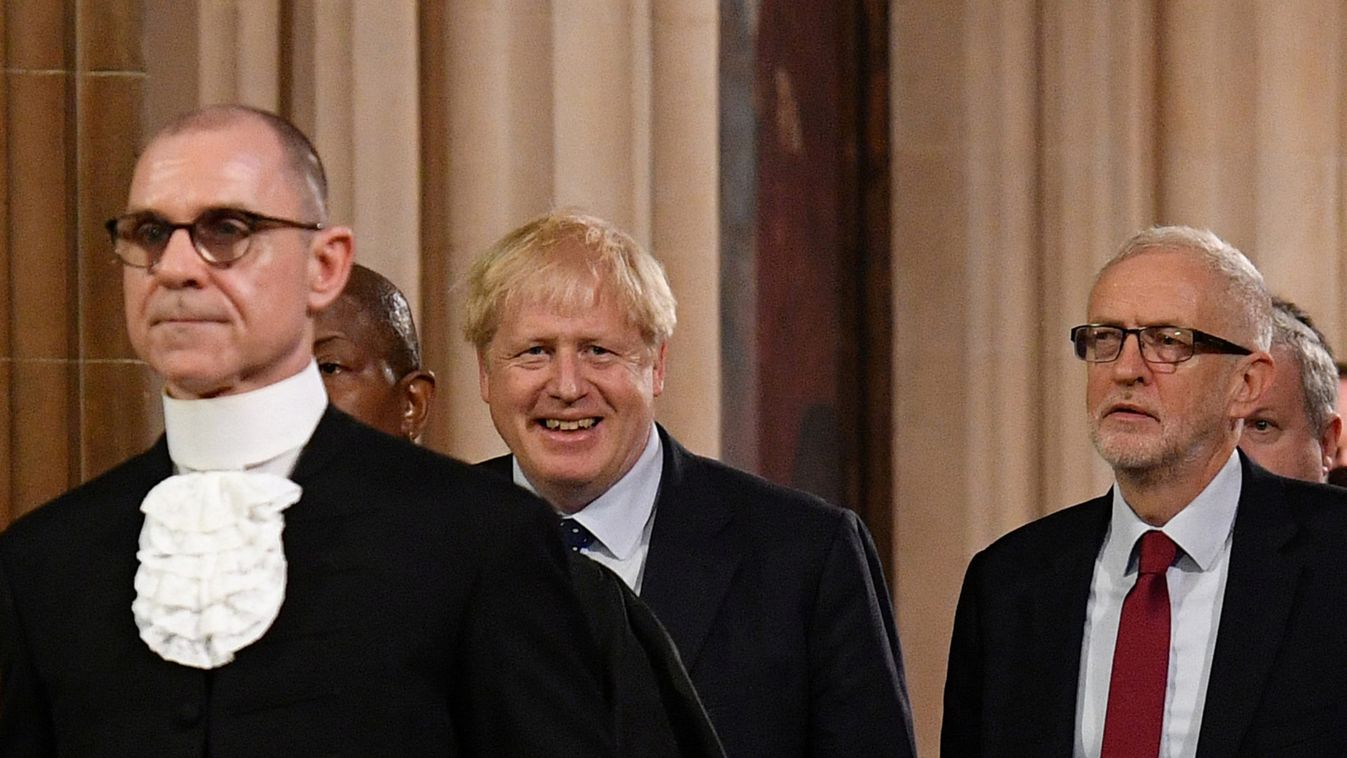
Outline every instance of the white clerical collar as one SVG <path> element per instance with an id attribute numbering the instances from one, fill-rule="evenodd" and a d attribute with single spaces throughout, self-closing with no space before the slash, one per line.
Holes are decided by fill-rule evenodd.
<path id="1" fill-rule="evenodd" d="M 660 436 L 652 423 L 647 443 L 642 453 L 632 468 L 606 491 L 572 517 L 587 529 L 619 560 L 627 560 L 639 546 L 643 531 L 654 509 L 662 471 L 663 457 Z M 517 458 L 513 458 L 513 482 L 537 493 L 520 468 Z"/>
<path id="2" fill-rule="evenodd" d="M 303 370 L 291 377 L 250 392 L 204 399 L 182 400 L 163 395 L 165 429 L 171 459 L 179 468 L 193 471 L 240 470 L 256 466 L 302 448 L 312 435 L 325 411 L 328 400 L 316 363 L 311 361 Z"/>
<path id="3" fill-rule="evenodd" d="M 1206 571 L 1214 564 L 1232 530 L 1242 486 L 1242 470 L 1237 452 L 1232 451 L 1231 456 L 1200 494 L 1161 528 L 1193 562 L 1199 571 Z M 1113 489 L 1110 531 L 1103 552 L 1103 560 L 1111 564 L 1120 576 L 1135 569 L 1133 546 L 1144 532 L 1155 528 L 1140 519 L 1124 499 L 1116 482 Z"/>

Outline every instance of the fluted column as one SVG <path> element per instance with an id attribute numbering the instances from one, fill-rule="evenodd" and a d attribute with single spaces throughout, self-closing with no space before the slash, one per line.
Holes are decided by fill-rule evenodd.
<path id="1" fill-rule="evenodd" d="M 1028 1 L 966 4 L 956 11 L 937 1 L 899 4 L 894 15 L 894 426 L 896 595 L 922 752 L 935 752 L 950 626 L 963 571 L 971 554 L 1021 523 L 1100 491 L 1107 472 L 1088 443 L 1082 410 L 1083 377 L 1066 340 L 1067 327 L 1082 320 L 1090 282 L 1097 266 L 1133 228 L 1149 222 L 1152 199 L 1152 56 L 1150 18 L 1138 3 Z"/>
<path id="2" fill-rule="evenodd" d="M 1039 419 L 1030 411 L 1036 402 L 1038 341 L 1037 173 L 1033 2 L 973 3 L 956 10 L 936 1 L 895 5 L 892 20 L 893 111 L 894 441 L 895 593 L 921 752 L 935 752 L 950 624 L 966 557 L 1009 526 L 1026 520 L 1036 512 Z"/>
<path id="3" fill-rule="evenodd" d="M 0 524 L 107 468 L 150 443 L 158 428 L 157 384 L 130 351 L 121 315 L 121 270 L 113 260 L 100 222 L 123 208 L 137 140 L 143 76 L 139 45 L 141 22 L 138 4 L 130 0 L 65 2 L 9 1 L 4 6 L 3 173 L 0 177 L 7 202 L 0 226 L 0 270 L 6 326 L 0 341 L 0 428 L 4 462 L 0 467 Z"/>
<path id="4" fill-rule="evenodd" d="M 720 407 L 720 321 L 717 85 L 718 11 L 716 0 L 652 0 L 652 42 L 649 186 L 652 251 L 663 261 L 679 303 L 679 326 L 671 345 L 665 393 L 659 403 L 659 417 L 689 448 L 712 457 L 720 453 L 721 414 Z"/>
<path id="5" fill-rule="evenodd" d="M 1150 6 L 1137 3 L 1113 3 L 1106 0 L 1052 0 L 1042 6 L 1041 154 L 1042 272 L 1042 309 L 1037 320 L 1042 351 L 1034 379 L 1039 391 L 1035 410 L 1043 416 L 1038 450 L 1043 462 L 1039 515 L 1102 493 L 1113 478 L 1089 442 L 1084 407 L 1084 367 L 1073 355 L 1067 338 L 1069 327 L 1084 322 L 1089 291 L 1097 270 L 1136 229 L 1156 223 L 1155 152 L 1157 111 L 1155 25 Z"/>
<path id="6" fill-rule="evenodd" d="M 352 47 L 349 53 L 353 66 L 353 87 L 348 96 L 335 95 L 334 102 L 349 102 L 352 151 L 350 157 L 352 182 L 351 195 L 353 213 L 348 218 L 357 232 L 357 259 L 389 277 L 405 292 L 417 313 L 423 298 L 420 287 L 422 249 L 420 233 L 420 158 L 417 42 L 418 38 L 417 13 L 415 2 L 356 2 L 352 13 Z"/>
<path id="7" fill-rule="evenodd" d="M 1288 4 L 1258 3 L 1258 113 L 1253 125 L 1258 153 L 1255 189 L 1257 237 L 1243 245 L 1265 275 L 1271 288 L 1302 304 L 1333 334 L 1338 351 L 1347 350 L 1343 271 L 1347 268 L 1342 255 L 1344 241 L 1343 133 L 1344 77 L 1343 23 L 1347 15 L 1342 4 L 1331 0 L 1313 0 Z"/>
<path id="8" fill-rule="evenodd" d="M 281 39 L 281 0 L 249 0 L 245 2 L 220 2 L 216 0 L 202 0 L 196 3 L 196 28 L 174 29 L 178 38 L 194 32 L 200 56 L 196 70 L 200 104 L 236 102 L 270 110 L 279 108 L 281 47 L 291 41 Z M 193 3 L 178 0 L 180 6 L 189 6 Z"/>
<path id="9" fill-rule="evenodd" d="M 561 204 L 581 207 L 613 222 L 634 234 L 644 245 L 649 243 L 648 207 L 636 207 L 634 188 L 648 182 L 649 149 L 637 155 L 637 128 L 642 122 L 648 125 L 648 79 L 637 72 L 649 66 L 650 44 L 647 23 L 641 38 L 636 40 L 632 22 L 646 2 L 626 0 L 573 0 L 553 4 L 552 83 L 554 160 L 552 181 L 555 199 Z M 638 83 L 645 85 L 639 93 L 635 87 Z"/>
<path id="10" fill-rule="evenodd" d="M 1256 135 L 1254 128 L 1257 110 L 1257 44 L 1256 0 L 1234 0 L 1224 3 L 1185 0 L 1164 5 L 1156 26 L 1168 64 L 1157 73 L 1163 85 L 1156 106 L 1162 117 L 1162 128 L 1156 133 L 1159 145 L 1157 187 L 1160 214 L 1165 222 L 1207 227 L 1239 246 L 1255 238 Z"/>
<path id="11" fill-rule="evenodd" d="M 1262 270 L 1272 290 L 1306 307 L 1340 353 L 1347 348 L 1347 303 L 1342 302 L 1347 265 L 1344 258 L 1343 113 L 1344 91 L 1342 27 L 1346 19 L 1340 3 L 1324 0 L 1279 4 L 1242 0 L 1236 3 L 1184 2 L 1164 6 L 1162 32 L 1172 64 L 1162 72 L 1166 129 L 1162 134 L 1161 216 L 1167 220 L 1207 226 L 1246 252 Z"/>
<path id="12" fill-rule="evenodd" d="M 420 302 L 420 174 L 417 42 L 417 6 L 412 0 L 372 3 L 353 0 L 299 0 L 286 22 L 288 68 L 278 72 L 284 97 L 279 109 L 310 135 L 323 158 L 329 181 L 330 213 L 333 222 L 351 225 L 356 231 L 356 260 L 382 273 L 402 289 L 416 310 Z"/>
<path id="13" fill-rule="evenodd" d="M 430 86 L 422 89 L 423 123 L 434 127 L 422 133 L 425 161 L 426 305 L 423 322 L 427 358 L 439 375 L 439 393 L 427 440 L 435 447 L 473 461 L 504 451 L 479 395 L 475 354 L 462 338 L 463 292 L 461 284 L 473 259 L 493 241 L 524 220 L 547 209 L 553 198 L 552 36 L 549 3 L 540 1 L 503 4 L 483 1 L 454 3 L 421 29 L 440 56 L 422 58 L 423 78 Z"/>

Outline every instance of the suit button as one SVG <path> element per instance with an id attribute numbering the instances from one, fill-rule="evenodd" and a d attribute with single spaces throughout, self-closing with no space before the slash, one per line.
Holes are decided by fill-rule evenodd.
<path id="1" fill-rule="evenodd" d="M 199 703 L 183 703 L 178 708 L 175 714 L 175 719 L 181 726 L 188 727 L 196 725 L 202 719 L 202 709 Z"/>

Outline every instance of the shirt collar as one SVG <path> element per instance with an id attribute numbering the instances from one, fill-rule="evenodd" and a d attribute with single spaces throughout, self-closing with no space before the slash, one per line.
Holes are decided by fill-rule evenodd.
<path id="1" fill-rule="evenodd" d="M 1200 494 L 1160 529 L 1178 545 L 1184 555 L 1191 559 L 1200 571 L 1209 570 L 1219 556 L 1232 529 L 1242 486 L 1242 472 L 1237 451 L 1231 451 L 1231 456 Z M 1142 534 L 1155 528 L 1140 519 L 1123 498 L 1119 487 L 1115 484 L 1112 491 L 1112 509 L 1109 532 L 1102 554 L 1103 562 L 1120 575 L 1136 570 L 1133 547 Z"/>
<path id="2" fill-rule="evenodd" d="M 170 457 L 180 468 L 198 471 L 221 470 L 242 470 L 303 447 L 314 432 L 327 406 L 327 395 L 315 362 L 311 362 L 294 376 L 250 392 L 204 399 L 182 400 L 163 395 L 164 421 Z"/>
<path id="3" fill-rule="evenodd" d="M 652 423 L 647 443 L 641 455 L 629 471 L 600 496 L 571 517 L 585 527 L 618 559 L 627 560 L 639 545 L 644 528 L 654 509 L 663 467 L 662 444 L 659 435 Z M 513 458 L 513 479 L 515 483 L 537 493 L 524 474 L 517 459 Z"/>

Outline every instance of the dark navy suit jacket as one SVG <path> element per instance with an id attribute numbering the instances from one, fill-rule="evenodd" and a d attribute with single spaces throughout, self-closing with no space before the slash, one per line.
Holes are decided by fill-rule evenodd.
<path id="1" fill-rule="evenodd" d="M 791 758 L 797 756 L 912 756 L 911 718 L 896 629 L 879 561 L 868 532 L 853 512 L 826 504 L 818 498 L 774 484 L 689 452 L 660 427 L 663 467 L 641 594 L 674 639 L 729 758 Z M 482 464 L 507 477 L 511 473 L 508 455 Z"/>
<path id="2" fill-rule="evenodd" d="M 616 574 L 591 559 L 572 553 L 571 568 L 575 585 L 604 662 L 603 672 L 604 684 L 616 711 L 616 734 L 619 754 L 633 758 L 724 758 L 723 749 L 675 647 L 655 615 Z"/>

